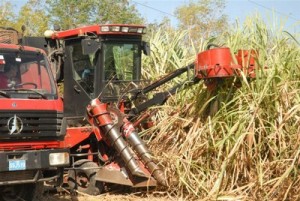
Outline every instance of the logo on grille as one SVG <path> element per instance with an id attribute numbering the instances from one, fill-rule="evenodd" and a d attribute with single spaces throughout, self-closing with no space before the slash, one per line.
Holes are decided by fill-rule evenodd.
<path id="1" fill-rule="evenodd" d="M 14 134 L 18 134 L 22 131 L 23 127 L 23 123 L 21 119 L 15 115 L 13 116 L 15 117 L 12 117 L 8 120 L 7 125 L 8 129 L 10 133 L 10 135 Z"/>

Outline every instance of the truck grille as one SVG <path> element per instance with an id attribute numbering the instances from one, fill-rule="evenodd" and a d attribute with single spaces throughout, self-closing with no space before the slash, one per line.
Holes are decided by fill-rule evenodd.
<path id="1" fill-rule="evenodd" d="M 8 140 L 17 139 L 21 139 L 25 140 L 30 139 L 51 139 L 56 138 L 65 132 L 61 132 L 63 116 L 62 112 L 52 111 L 15 111 L 9 110 L 11 111 L 0 111 L 0 140 L 10 139 Z"/>

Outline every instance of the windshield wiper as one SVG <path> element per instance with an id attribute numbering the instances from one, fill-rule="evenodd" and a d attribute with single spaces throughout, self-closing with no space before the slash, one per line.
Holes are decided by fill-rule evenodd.
<path id="1" fill-rule="evenodd" d="M 20 88 L 16 89 L 5 89 L 7 90 L 3 91 L 6 95 L 6 92 L 4 91 L 25 91 L 34 92 L 36 94 L 40 95 L 40 97 L 42 97 L 44 99 L 48 99 L 47 96 L 44 95 L 44 94 L 37 91 L 33 89 L 27 89 Z M 36 97 L 27 97 L 30 98 L 38 98 Z"/>
<path id="2" fill-rule="evenodd" d="M 33 89 L 19 89 L 17 90 L 25 91 L 29 91 L 34 92 L 39 95 L 44 99 L 48 99 L 47 96 L 44 95 L 44 94 Z M 31 97 L 29 98 L 33 98 L 35 97 Z"/>
<path id="3" fill-rule="evenodd" d="M 1 90 L 0 93 L 1 96 L 8 98 L 10 98 L 10 95 L 6 93 L 6 92 Z"/>

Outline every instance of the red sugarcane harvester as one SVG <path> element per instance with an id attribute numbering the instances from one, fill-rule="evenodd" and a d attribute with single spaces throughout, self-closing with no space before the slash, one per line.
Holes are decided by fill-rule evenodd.
<path id="1" fill-rule="evenodd" d="M 245 75 L 249 77 L 255 77 L 255 54 L 251 51 L 241 51 L 236 57 L 238 63 L 234 64 L 229 48 L 212 48 L 198 54 L 196 62 L 177 70 L 147 86 L 143 82 L 141 72 L 141 54 L 150 55 L 150 45 L 142 40 L 142 36 L 145 32 L 145 27 L 137 25 L 111 24 L 113 25 L 99 25 L 85 26 L 63 31 L 45 31 L 45 37 L 40 38 L 32 37 L 24 38 L 22 42 L 27 45 L 44 48 L 47 52 L 58 83 L 63 82 L 64 117 L 67 122 L 67 131 L 64 141 L 64 146 L 71 149 L 71 165 L 68 172 L 68 183 L 71 189 L 94 195 L 102 192 L 107 184 L 117 184 L 134 187 L 156 186 L 157 182 L 163 185 L 167 185 L 167 180 L 163 171 L 154 161 L 150 151 L 140 137 L 136 126 L 140 121 L 137 117 L 151 106 L 163 104 L 170 96 L 184 85 L 178 84 L 169 90 L 155 94 L 152 98 L 145 100 L 146 94 L 164 84 L 185 73 L 192 72 L 193 76 L 188 81 L 193 84 L 203 80 L 212 87 L 215 80 L 226 79 L 230 77 Z"/>

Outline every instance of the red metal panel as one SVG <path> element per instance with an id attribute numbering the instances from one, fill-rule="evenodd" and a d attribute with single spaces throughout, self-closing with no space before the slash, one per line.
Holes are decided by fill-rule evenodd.
<path id="1" fill-rule="evenodd" d="M 94 133 L 95 129 L 91 126 L 85 126 L 83 127 L 73 127 L 67 128 L 67 132 L 64 140 L 62 143 L 64 147 L 71 148 L 78 144 L 86 139 L 88 139 L 92 133 Z M 99 141 L 102 139 L 100 135 L 97 135 L 97 133 L 95 133 L 98 140 Z"/>
<path id="2" fill-rule="evenodd" d="M 196 76 L 199 78 L 203 78 L 224 77 L 228 77 L 236 75 L 235 74 L 235 70 L 241 67 L 238 65 L 234 65 L 233 62 L 231 54 L 229 48 L 215 48 L 199 53 L 197 57 L 197 64 L 195 69 L 196 71 Z"/>
<path id="3" fill-rule="evenodd" d="M 55 110 L 59 112 L 62 112 L 63 110 L 63 103 L 61 99 L 59 98 L 56 100 L 47 100 L 35 99 L 31 99 L 29 102 L 28 99 L 11 99 L 3 98 L 1 99 L 0 110 Z"/>
<path id="4" fill-rule="evenodd" d="M 91 33 L 99 34 L 100 32 L 100 26 L 98 25 L 91 25 L 93 26 L 88 26 L 72 29 L 64 31 L 55 32 L 52 37 L 54 39 L 60 39 L 68 37 L 84 35 L 90 32 Z"/>
<path id="5" fill-rule="evenodd" d="M 256 61 L 258 54 L 256 51 L 252 50 L 239 50 L 237 55 L 236 56 L 238 64 L 241 65 L 244 72 L 244 73 L 250 77 L 254 78 L 256 75 L 255 76 Z"/>
<path id="6" fill-rule="evenodd" d="M 39 149 L 62 148 L 66 148 L 62 146 L 61 146 L 60 142 L 56 141 L 40 141 L 38 142 L 1 142 L 0 146 L 0 150 L 7 150 L 5 151 L 12 150 L 26 150 Z"/>
<path id="7" fill-rule="evenodd" d="M 116 32 L 111 31 L 103 32 L 101 31 L 101 27 L 106 26 L 110 27 L 117 26 L 124 27 L 128 27 L 145 28 L 145 26 L 140 25 L 136 25 L 118 24 L 110 24 L 108 25 L 95 25 L 85 26 L 73 29 L 71 29 L 63 31 L 54 32 L 52 36 L 52 39 L 60 39 L 72 37 L 76 37 L 86 35 L 89 33 L 93 33 L 97 35 L 108 35 L 106 34 L 113 35 L 142 35 L 142 33 L 136 33 L 120 32 L 122 31 Z"/>

